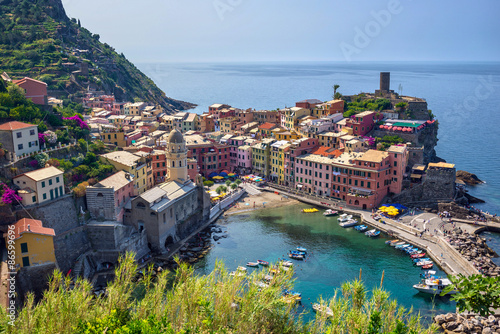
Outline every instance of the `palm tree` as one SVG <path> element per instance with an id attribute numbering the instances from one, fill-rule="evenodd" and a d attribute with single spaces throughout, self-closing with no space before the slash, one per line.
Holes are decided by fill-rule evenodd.
<path id="1" fill-rule="evenodd" d="M 337 89 L 341 86 L 337 84 L 335 84 L 332 86 L 334 90 L 334 95 L 333 93 L 334 100 L 337 95 Z"/>

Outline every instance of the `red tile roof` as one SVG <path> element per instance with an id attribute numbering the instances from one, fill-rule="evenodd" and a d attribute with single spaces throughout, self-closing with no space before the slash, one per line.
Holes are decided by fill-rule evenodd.
<path id="1" fill-rule="evenodd" d="M 48 85 L 45 82 L 34 79 L 27 77 L 22 78 L 24 79 L 14 80 L 12 81 L 14 84 L 19 85 L 25 82 L 30 81 L 37 83 L 42 84 L 46 86 Z"/>
<path id="2" fill-rule="evenodd" d="M 5 123 L 0 125 L 0 130 L 5 130 L 9 131 L 36 126 L 36 125 L 20 122 L 16 121 L 12 121 L 12 122 Z"/>
<path id="3" fill-rule="evenodd" d="M 273 127 L 277 127 L 277 125 L 273 123 L 266 122 L 259 126 L 259 129 L 264 129 L 269 130 L 275 128 Z"/>
<path id="4" fill-rule="evenodd" d="M 320 156 L 336 158 L 342 154 L 342 153 L 340 150 L 336 149 L 335 150 L 329 147 L 321 146 L 319 146 L 319 147 L 312 151 L 311 154 L 322 155 Z"/>
<path id="5" fill-rule="evenodd" d="M 51 236 L 55 236 L 54 229 L 50 228 L 43 227 L 42 222 L 39 220 L 24 218 L 17 221 L 14 225 L 14 233 L 15 237 L 14 240 L 20 238 L 22 234 L 27 232 L 30 233 L 45 235 Z M 5 233 L 4 236 L 8 235 L 8 233 Z"/>

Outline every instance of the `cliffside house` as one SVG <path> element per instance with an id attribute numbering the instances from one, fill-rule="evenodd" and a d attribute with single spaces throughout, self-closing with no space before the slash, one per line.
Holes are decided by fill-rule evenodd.
<path id="1" fill-rule="evenodd" d="M 15 157 L 19 157 L 23 155 L 38 151 L 40 149 L 39 145 L 37 125 L 30 124 L 16 121 L 5 123 L 0 125 L 0 140 L 3 149 L 8 150 L 7 158 L 10 160 L 15 160 Z"/>
<path id="2" fill-rule="evenodd" d="M 64 172 L 55 167 L 50 166 L 19 175 L 13 178 L 13 183 L 21 189 L 17 192 L 22 199 L 21 203 L 26 206 L 31 205 L 40 204 L 53 199 L 63 196 L 65 192 L 63 173 Z"/>
<path id="3" fill-rule="evenodd" d="M 9 233 L 4 233 L 6 245 L 9 240 L 14 240 L 15 253 L 15 267 L 18 269 L 25 267 L 40 265 L 55 263 L 57 264 L 54 252 L 54 247 L 53 238 L 55 235 L 54 229 L 43 227 L 42 221 L 33 219 L 24 218 L 19 220 L 13 225 L 14 229 L 14 239 L 10 238 Z"/>
<path id="4" fill-rule="evenodd" d="M 134 195 L 142 194 L 154 184 L 152 174 L 150 157 L 146 154 L 141 154 L 147 152 L 140 152 L 132 153 L 125 151 L 115 151 L 100 156 L 100 161 L 113 165 L 117 170 L 121 170 L 134 176 Z"/>
<path id="5" fill-rule="evenodd" d="M 19 80 L 13 80 L 12 82 L 24 90 L 26 98 L 30 99 L 34 103 L 40 105 L 48 105 L 47 83 L 27 77 L 24 78 Z"/>

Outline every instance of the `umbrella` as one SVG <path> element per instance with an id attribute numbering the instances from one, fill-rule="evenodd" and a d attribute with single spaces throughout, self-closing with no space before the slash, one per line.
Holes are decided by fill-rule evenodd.
<path id="1" fill-rule="evenodd" d="M 216 180 L 224 179 L 224 177 L 220 176 L 214 176 L 213 179 L 218 179 Z"/>
<path id="2" fill-rule="evenodd" d="M 213 172 L 209 174 L 208 177 L 208 178 L 212 178 L 218 175 L 216 172 Z"/>
<path id="3" fill-rule="evenodd" d="M 233 173 L 228 173 L 229 178 L 230 177 L 234 177 L 236 175 Z"/>
<path id="4" fill-rule="evenodd" d="M 222 177 L 226 177 L 229 175 L 225 172 L 222 172 L 218 174 Z"/>

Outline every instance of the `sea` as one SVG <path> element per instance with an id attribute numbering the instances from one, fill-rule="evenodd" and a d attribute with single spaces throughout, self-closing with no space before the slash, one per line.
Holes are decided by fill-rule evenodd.
<path id="1" fill-rule="evenodd" d="M 206 112 L 210 104 L 223 103 L 239 108 L 272 109 L 294 106 L 297 101 L 313 98 L 325 101 L 332 98 L 334 84 L 340 85 L 339 92 L 346 95 L 375 91 L 379 86 L 379 72 L 391 72 L 391 89 L 401 94 L 425 98 L 439 123 L 437 155 L 456 166 L 457 170 L 465 170 L 475 174 L 486 183 L 467 187 L 470 194 L 487 201 L 475 206 L 484 211 L 500 214 L 500 62 L 285 62 L 241 63 L 159 63 L 137 64 L 169 97 L 198 104 L 193 110 L 198 113 Z M 312 250 L 310 258 L 296 267 L 296 290 L 303 293 L 303 310 L 310 310 L 310 303 L 320 297 L 330 298 L 343 282 L 357 278 L 362 268 L 362 278 L 369 288 L 378 285 L 384 270 L 384 286 L 401 305 L 419 311 L 428 319 L 436 312 L 454 311 L 455 304 L 446 298 L 429 296 L 417 292 L 411 286 L 418 282 L 420 270 L 412 265 L 408 257 L 384 244 L 385 238 L 370 239 L 352 229 L 342 229 L 333 218 L 325 218 L 321 215 L 306 215 L 300 213 L 301 206 L 262 210 L 242 215 L 234 215 L 221 222 L 228 231 L 228 238 L 219 240 L 203 261 L 197 264 L 197 271 L 203 274 L 212 270 L 216 259 L 222 259 L 231 270 L 247 262 L 259 259 L 274 261 L 299 245 Z M 500 234 L 487 232 L 488 244 L 500 255 Z"/>
<path id="2" fill-rule="evenodd" d="M 252 63 L 145 63 L 136 65 L 148 76 L 170 97 L 198 104 L 194 111 L 201 114 L 208 111 L 208 106 L 215 103 L 225 103 L 237 108 L 272 109 L 294 106 L 297 101 L 313 98 L 325 101 L 332 98 L 334 84 L 340 85 L 339 92 L 346 95 L 375 91 L 379 86 L 379 72 L 391 72 L 391 89 L 402 94 L 426 99 L 431 110 L 439 122 L 438 144 L 436 150 L 438 156 L 456 165 L 457 170 L 465 170 L 475 174 L 486 183 L 468 187 L 470 194 L 487 202 L 475 205 L 483 211 L 500 214 L 500 62 L 335 62 L 256 62 Z"/>

